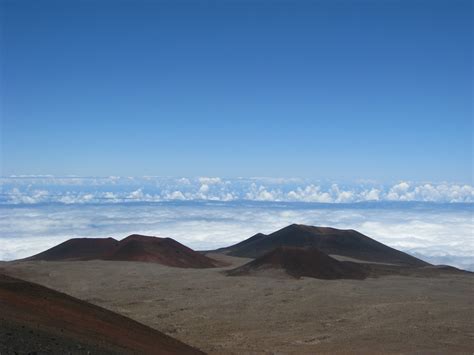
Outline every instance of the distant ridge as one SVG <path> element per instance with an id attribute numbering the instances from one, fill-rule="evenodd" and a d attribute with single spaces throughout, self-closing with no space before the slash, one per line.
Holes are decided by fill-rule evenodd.
<path id="1" fill-rule="evenodd" d="M 364 270 L 362 266 L 355 263 L 347 263 L 338 261 L 315 248 L 277 247 L 277 248 L 238 268 L 228 271 L 227 274 L 231 276 L 250 275 L 257 275 L 260 273 L 264 273 L 269 270 L 280 270 L 289 275 L 296 278 L 305 277 L 309 277 L 328 280 L 335 279 L 364 279 L 368 275 Z"/>
<path id="2" fill-rule="evenodd" d="M 343 230 L 325 227 L 318 227 L 296 224 L 292 224 L 268 235 L 259 233 L 237 244 L 224 248 L 213 251 L 239 257 L 257 258 L 269 252 L 278 247 L 314 247 L 326 254 L 344 256 L 368 262 L 373 262 L 386 263 L 409 266 L 428 266 L 430 264 L 393 248 L 389 247 L 354 230 Z"/>
<path id="3" fill-rule="evenodd" d="M 222 263 L 212 259 L 193 250 L 170 238 L 163 238 L 133 234 L 120 241 L 110 238 L 83 238 L 71 239 L 34 256 L 22 260 L 25 261 L 41 260 L 48 261 L 112 260 L 119 261 L 135 261 L 156 263 L 172 267 L 191 268 L 209 268 L 222 266 Z"/>
<path id="4" fill-rule="evenodd" d="M 86 260 L 101 259 L 108 256 L 111 253 L 118 247 L 119 241 L 112 238 L 75 238 L 66 241 L 43 252 L 22 260 L 42 260 L 46 261 L 75 260 Z"/>

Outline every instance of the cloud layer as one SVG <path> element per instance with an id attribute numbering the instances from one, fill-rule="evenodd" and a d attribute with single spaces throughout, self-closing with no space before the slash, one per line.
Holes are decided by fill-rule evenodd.
<path id="1" fill-rule="evenodd" d="M 171 237 L 195 249 L 211 249 L 236 243 L 258 232 L 269 233 L 292 223 L 299 223 L 355 229 L 388 245 L 409 252 L 434 263 L 446 263 L 460 267 L 474 270 L 474 246 L 472 205 L 460 204 L 390 204 L 377 203 L 355 204 L 321 204 L 281 202 L 270 202 L 171 201 L 128 204 L 37 204 L 0 206 L 0 260 L 14 259 L 29 256 L 73 237 L 113 237 L 120 239 L 132 233 Z"/>
<path id="2" fill-rule="evenodd" d="M 470 184 L 413 182 L 403 181 L 387 185 L 367 182 L 352 184 L 342 184 L 301 179 L 248 178 L 234 179 L 227 179 L 216 177 L 180 178 L 152 177 L 118 177 L 94 178 L 38 176 L 17 176 L 1 178 L 0 204 L 16 204 L 14 205 L 49 203 L 72 204 L 93 204 L 102 203 L 109 204 L 129 202 L 192 201 L 257 201 L 327 203 L 396 202 L 474 203 L 474 187 Z"/>

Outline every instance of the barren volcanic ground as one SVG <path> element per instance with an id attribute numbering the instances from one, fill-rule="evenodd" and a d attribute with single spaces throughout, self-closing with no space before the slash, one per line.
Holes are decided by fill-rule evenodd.
<path id="1" fill-rule="evenodd" d="M 35 354 L 135 354 L 201 354 L 203 353 L 155 330 L 113 312 L 39 285 L 0 274 L 0 353 L 5 355 L 22 353 Z"/>
<path id="2" fill-rule="evenodd" d="M 222 273 L 250 260 L 222 255 L 211 256 L 234 264 L 225 268 L 193 269 L 173 268 L 157 264 L 136 262 L 102 261 L 49 262 L 45 261 L 13 262 L 0 265 L 0 272 L 39 283 L 117 312 L 157 329 L 212 354 L 277 352 L 282 353 L 320 353 L 357 351 L 362 353 L 373 352 L 434 352 L 438 353 L 457 352 L 472 353 L 474 348 L 474 277 L 470 274 L 447 274 L 433 277 L 387 276 L 362 280 L 323 280 L 311 278 L 293 279 L 283 275 L 242 276 L 228 277 Z"/>

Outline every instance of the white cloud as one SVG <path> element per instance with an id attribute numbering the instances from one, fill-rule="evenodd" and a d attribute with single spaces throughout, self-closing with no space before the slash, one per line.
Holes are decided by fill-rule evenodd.
<path id="1" fill-rule="evenodd" d="M 182 184 L 187 185 L 191 184 L 191 181 L 187 178 L 179 178 L 178 181 L 178 183 Z"/>
<path id="2" fill-rule="evenodd" d="M 303 188 L 299 187 L 295 190 L 290 191 L 287 195 L 288 199 L 291 201 L 314 202 L 321 203 L 329 203 L 333 202 L 331 195 L 327 192 L 322 192 L 320 187 L 311 184 Z"/>
<path id="3" fill-rule="evenodd" d="M 165 195 L 165 200 L 185 200 L 186 198 L 181 191 L 172 191 L 174 192 Z"/>
<path id="4" fill-rule="evenodd" d="M 292 223 L 329 226 L 346 229 L 355 229 L 393 247 L 421 255 L 427 260 L 450 260 L 449 264 L 465 267 L 474 254 L 474 237 L 472 233 L 474 223 L 471 206 L 455 206 L 434 204 L 410 207 L 404 205 L 400 207 L 371 205 L 362 208 L 357 205 L 344 205 L 340 207 L 320 205 L 285 204 L 268 202 L 230 202 L 224 203 L 200 202 L 177 202 L 187 197 L 180 191 L 169 192 L 169 200 L 176 200 L 172 203 L 126 205 L 122 204 L 108 204 L 30 205 L 19 207 L 3 206 L 0 222 L 0 260 L 26 257 L 73 237 L 111 237 L 122 238 L 133 233 L 139 233 L 171 237 L 195 249 L 212 249 L 240 241 L 258 232 L 269 233 Z M 257 187 L 257 193 L 268 192 Z"/>
<path id="5" fill-rule="evenodd" d="M 379 189 L 373 188 L 369 190 L 365 190 L 361 193 L 362 199 L 362 201 L 379 201 L 381 192 Z"/>
<path id="6" fill-rule="evenodd" d="M 261 186 L 257 186 L 257 184 L 253 183 L 252 183 L 249 190 L 245 195 L 244 199 L 252 201 L 279 201 L 280 199 L 281 192 L 276 190 L 268 191 L 265 186 L 259 185 Z"/>
<path id="7" fill-rule="evenodd" d="M 218 177 L 199 177 L 198 180 L 200 184 L 209 184 L 207 185 L 216 184 L 220 184 L 222 183 L 222 179 Z"/>
<path id="8" fill-rule="evenodd" d="M 406 182 L 401 182 L 397 184 L 393 186 L 392 186 L 388 192 L 387 197 L 388 200 L 399 201 L 406 201 L 411 200 L 413 196 L 412 194 L 408 192 L 410 185 Z"/>
<path id="9" fill-rule="evenodd" d="M 474 187 L 466 184 L 434 183 L 419 183 L 402 181 L 392 185 L 378 185 L 372 182 L 345 185 L 333 183 L 321 183 L 301 179 L 241 178 L 224 180 L 218 177 L 180 178 L 154 177 L 149 176 L 141 178 L 111 176 L 106 178 L 91 178 L 69 177 L 65 178 L 47 177 L 18 177 L 0 178 L 0 184 L 3 192 L 0 196 L 0 205 L 18 204 L 61 203 L 67 204 L 139 202 L 148 202 L 173 199 L 221 201 L 237 200 L 324 203 L 348 203 L 372 201 L 382 201 L 400 202 L 415 201 L 445 203 L 474 203 Z M 181 195 L 173 197 L 173 191 L 179 191 Z"/>
<path id="10" fill-rule="evenodd" d="M 208 192 L 209 190 L 209 185 L 205 184 L 202 184 L 200 188 L 199 187 L 199 192 L 204 194 Z"/>
<path id="11" fill-rule="evenodd" d="M 103 194 L 103 198 L 107 200 L 112 202 L 116 202 L 118 201 L 118 197 L 115 193 L 111 192 L 106 192 Z"/>
<path id="12" fill-rule="evenodd" d="M 345 190 L 340 190 L 338 185 L 334 183 L 331 187 L 331 191 L 333 196 L 334 196 L 334 201 L 337 203 L 347 203 L 354 202 L 354 192 Z"/>
<path id="13" fill-rule="evenodd" d="M 141 200 L 143 199 L 145 195 L 144 194 L 142 190 L 143 189 L 137 189 L 129 194 L 128 198 L 132 199 Z"/>
<path id="14" fill-rule="evenodd" d="M 34 190 L 27 193 L 22 192 L 19 188 L 16 187 L 6 194 L 10 197 L 13 204 L 31 204 L 40 203 L 47 199 L 48 195 L 49 195 L 48 191 L 42 190 Z"/>
<path id="15" fill-rule="evenodd" d="M 263 189 L 258 192 L 258 194 L 255 200 L 262 201 L 275 201 L 276 199 L 273 193 L 266 190 L 267 189 Z"/>

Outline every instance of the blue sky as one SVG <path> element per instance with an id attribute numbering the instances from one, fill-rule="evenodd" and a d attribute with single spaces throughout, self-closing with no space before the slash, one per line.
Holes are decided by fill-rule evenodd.
<path id="1" fill-rule="evenodd" d="M 204 176 L 289 176 L 346 180 L 373 179 L 384 181 L 402 179 L 472 183 L 472 155 L 472 1 L 341 1 L 55 1 L 3 0 L 1 49 L 2 151 L 1 175 L 38 174 L 97 176 L 119 175 Z"/>

